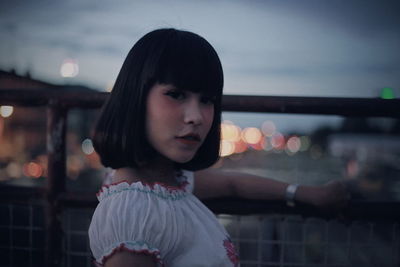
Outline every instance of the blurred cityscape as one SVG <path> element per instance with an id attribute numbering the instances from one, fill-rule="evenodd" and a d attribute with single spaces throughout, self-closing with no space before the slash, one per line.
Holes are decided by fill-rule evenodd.
<path id="1" fill-rule="evenodd" d="M 241 122 L 231 118 L 222 122 L 221 159 L 212 167 L 228 170 L 238 170 L 293 183 L 310 184 L 320 184 L 337 179 L 345 179 L 352 187 L 354 199 L 376 202 L 400 201 L 400 120 L 384 118 L 345 117 L 338 126 L 321 125 L 308 131 L 283 131 L 277 126 L 282 124 L 265 114 L 266 119 L 259 125 L 241 127 Z M 267 213 L 255 215 L 218 214 L 218 219 L 228 231 L 240 254 L 242 267 L 269 266 L 327 266 L 389 266 L 399 266 L 399 222 L 390 220 L 382 222 L 380 218 L 364 221 L 342 221 L 292 215 Z M 48 174 L 46 144 L 47 110 L 43 107 L 21 107 L 2 104 L 0 108 L 0 185 L 12 185 L 22 187 L 46 187 Z M 49 207 L 43 199 L 31 199 L 26 203 L 6 200 L 0 204 L 0 266 L 46 266 L 50 255 L 48 237 L 55 236 L 49 227 Z M 68 111 L 67 144 L 67 191 L 94 194 L 100 187 L 109 172 L 101 164 L 91 142 L 92 131 L 99 109 L 73 109 Z M 89 247 L 87 231 L 94 209 L 78 203 L 76 207 L 65 207 L 56 215 L 60 222 L 62 236 L 60 240 L 61 264 L 56 266 L 92 266 L 92 258 Z M 14 72 L 0 71 L 0 89 L 40 89 L 65 90 L 66 87 L 33 79 L 29 74 L 19 75 Z M 394 97 L 392 90 L 384 89 L 380 97 L 389 99 Z M 90 91 L 94 89 L 81 86 L 68 86 L 68 90 Z M 72 75 L 75 71 L 73 65 L 64 70 L 66 75 Z"/>
<path id="2" fill-rule="evenodd" d="M 275 121 L 266 120 L 260 125 L 242 128 L 234 121 L 222 121 L 221 159 L 213 168 L 236 169 L 286 181 L 308 184 L 320 184 L 333 179 L 347 179 L 354 184 L 355 195 L 377 200 L 400 200 L 400 120 L 384 118 L 344 118 L 339 128 L 322 125 L 311 132 L 280 132 Z M 0 183 L 36 187 L 45 186 L 47 174 L 46 138 L 46 109 L 42 107 L 27 108 L 2 105 L 0 109 Z M 99 109 L 72 109 L 68 115 L 67 144 L 67 191 L 96 191 L 102 184 L 107 171 L 101 164 L 90 139 L 93 125 Z M 33 79 L 29 74 L 19 75 L 14 72 L 0 71 L 0 89 L 12 89 L 23 88 L 27 89 L 48 88 L 59 91 L 63 86 Z M 395 97 L 389 88 L 384 88 L 380 97 L 389 99 Z M 74 90 L 93 90 L 93 89 L 77 85 Z M 73 65 L 69 71 L 66 75 L 72 75 Z"/>

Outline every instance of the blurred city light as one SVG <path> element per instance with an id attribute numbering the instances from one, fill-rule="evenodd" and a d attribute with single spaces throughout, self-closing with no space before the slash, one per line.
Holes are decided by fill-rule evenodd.
<path id="1" fill-rule="evenodd" d="M 226 140 L 222 140 L 220 144 L 221 145 L 220 154 L 221 157 L 225 157 L 230 155 L 234 153 L 235 149 L 235 147 L 234 143 L 231 142 Z"/>
<path id="2" fill-rule="evenodd" d="M 271 144 L 274 149 L 279 150 L 283 149 L 285 145 L 285 139 L 283 135 L 281 133 L 277 132 L 271 137 Z"/>
<path id="3" fill-rule="evenodd" d="M 269 137 L 273 135 L 274 134 L 276 130 L 276 126 L 275 126 L 274 122 L 270 121 L 264 121 L 262 125 L 261 130 L 264 135 Z"/>
<path id="4" fill-rule="evenodd" d="M 34 162 L 30 162 L 26 164 L 24 164 L 23 169 L 23 174 L 28 177 L 38 178 L 42 176 L 43 172 L 43 170 L 42 166 Z"/>
<path id="5" fill-rule="evenodd" d="M 274 122 L 268 120 L 263 122 L 261 128 L 259 129 L 255 127 L 248 127 L 242 130 L 241 128 L 231 121 L 226 120 L 221 123 L 221 141 L 220 146 L 221 150 L 220 153 L 221 157 L 231 156 L 240 154 L 251 148 L 259 151 L 263 150 L 267 152 L 272 151 L 279 153 L 285 151 L 290 156 L 292 156 L 298 152 L 306 151 L 310 149 L 311 143 L 310 137 L 306 136 L 297 136 L 285 137 L 282 133 L 278 132 Z M 322 153 L 316 146 L 313 151 L 310 152 L 315 159 L 321 157 Z"/>
<path id="6" fill-rule="evenodd" d="M 301 146 L 301 142 L 300 138 L 296 136 L 292 136 L 287 140 L 286 147 L 289 152 L 294 154 L 298 152 L 299 151 Z"/>
<path id="7" fill-rule="evenodd" d="M 307 151 L 309 148 L 311 144 L 311 141 L 309 137 L 307 136 L 301 136 L 300 139 L 300 151 Z"/>
<path id="8" fill-rule="evenodd" d="M 22 173 L 22 169 L 20 165 L 19 164 L 15 162 L 12 162 L 8 164 L 6 168 L 6 171 L 9 177 L 13 178 L 17 178 L 21 177 Z"/>
<path id="9" fill-rule="evenodd" d="M 93 153 L 94 151 L 94 149 L 92 141 L 89 139 L 85 139 L 82 143 L 82 150 L 84 154 L 89 155 Z"/>
<path id="10" fill-rule="evenodd" d="M 261 132 L 258 128 L 252 127 L 247 127 L 249 128 L 245 128 L 242 132 L 242 140 L 249 144 L 254 145 L 258 143 L 259 143 L 262 138 L 262 136 Z"/>
<path id="11" fill-rule="evenodd" d="M 62 77 L 68 78 L 75 77 L 77 76 L 79 72 L 79 68 L 78 63 L 76 60 L 70 59 L 65 59 L 62 64 L 61 66 L 60 73 Z"/>
<path id="12" fill-rule="evenodd" d="M 254 144 L 250 144 L 250 147 L 254 149 L 255 150 L 263 150 L 265 142 L 265 137 L 264 139 L 261 135 L 261 139 L 260 137 L 258 142 Z"/>
<path id="13" fill-rule="evenodd" d="M 242 153 L 246 151 L 248 147 L 246 143 L 242 140 L 240 139 L 239 141 L 235 142 L 235 148 L 234 153 Z"/>
<path id="14" fill-rule="evenodd" d="M 263 144 L 263 149 L 266 151 L 271 151 L 273 149 L 270 138 L 265 137 L 264 140 L 265 138 L 265 140 Z"/>
<path id="15" fill-rule="evenodd" d="M 221 134 L 222 140 L 230 141 L 231 142 L 237 142 L 240 140 L 240 136 L 241 130 L 238 126 L 234 125 L 232 122 L 228 121 L 224 121 L 221 125 Z"/>
<path id="16" fill-rule="evenodd" d="M 392 88 L 386 87 L 387 88 L 383 88 L 381 92 L 381 98 L 384 99 L 394 99 L 395 97 L 394 93 Z"/>
<path id="17" fill-rule="evenodd" d="M 10 117 L 13 113 L 14 109 L 13 106 L 0 106 L 0 115 L 5 118 Z"/>

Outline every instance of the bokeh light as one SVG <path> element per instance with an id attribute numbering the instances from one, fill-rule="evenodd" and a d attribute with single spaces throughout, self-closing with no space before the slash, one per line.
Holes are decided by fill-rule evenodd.
<path id="1" fill-rule="evenodd" d="M 10 117 L 13 113 L 14 109 L 13 106 L 8 106 L 4 105 L 6 106 L 0 106 L 0 115 L 4 118 Z"/>
<path id="2" fill-rule="evenodd" d="M 392 88 L 386 87 L 387 88 L 383 88 L 381 92 L 381 98 L 384 99 L 394 99 L 395 97 L 394 93 Z"/>
<path id="3" fill-rule="evenodd" d="M 237 142 L 240 140 L 240 136 L 241 130 L 238 126 L 234 125 L 232 122 L 228 121 L 224 121 L 221 125 L 221 136 L 222 140 L 224 140 L 232 142 Z"/>
<path id="4" fill-rule="evenodd" d="M 285 139 L 283 135 L 281 133 L 277 132 L 271 137 L 271 144 L 273 148 L 277 150 L 281 150 L 284 149 L 285 143 Z"/>
<path id="5" fill-rule="evenodd" d="M 300 151 L 306 151 L 310 148 L 311 142 L 310 138 L 307 136 L 301 136 L 300 139 L 301 146 L 300 147 Z"/>
<path id="6" fill-rule="evenodd" d="M 287 140 L 286 147 L 288 151 L 288 152 L 293 153 L 293 154 L 298 152 L 299 151 L 301 146 L 301 142 L 300 138 L 296 136 L 292 136 Z"/>
<path id="7" fill-rule="evenodd" d="M 60 73 L 62 77 L 69 78 L 75 77 L 78 75 L 79 71 L 79 66 L 77 61 L 73 59 L 65 59 L 62 64 L 61 66 Z"/>
<path id="8" fill-rule="evenodd" d="M 270 121 L 264 121 L 262 124 L 261 130 L 264 135 L 270 137 L 274 134 L 276 130 L 276 126 L 275 126 L 274 122 Z"/>
<path id="9" fill-rule="evenodd" d="M 22 167 L 16 162 L 11 162 L 7 165 L 6 169 L 7 175 L 12 178 L 17 178 L 21 177 L 22 173 Z"/>
<path id="10" fill-rule="evenodd" d="M 264 138 L 265 140 L 263 144 L 263 149 L 268 152 L 272 150 L 273 149 L 270 138 L 266 137 Z"/>
<path id="11" fill-rule="evenodd" d="M 251 145 L 253 145 L 259 143 L 262 138 L 262 134 L 260 130 L 258 128 L 252 127 L 247 127 L 249 128 L 245 128 L 242 132 L 242 140 Z"/>
<path id="12" fill-rule="evenodd" d="M 248 147 L 246 143 L 242 140 L 241 139 L 237 142 L 235 142 L 235 149 L 234 153 L 242 153 L 246 151 Z"/>
<path id="13" fill-rule="evenodd" d="M 93 153 L 94 151 L 94 149 L 92 141 L 89 139 L 85 139 L 82 143 L 82 150 L 84 154 L 89 155 Z"/>
<path id="14" fill-rule="evenodd" d="M 226 140 L 222 140 L 220 144 L 221 148 L 220 149 L 220 155 L 221 157 L 225 157 L 230 155 L 234 153 L 235 149 L 235 147 L 234 143 L 231 142 Z"/>
<path id="15" fill-rule="evenodd" d="M 250 144 L 251 148 L 253 148 L 255 150 L 263 150 L 265 141 L 265 137 L 264 139 L 261 135 L 261 137 L 257 143 L 255 144 Z"/>
<path id="16" fill-rule="evenodd" d="M 30 163 L 24 164 L 23 169 L 23 174 L 28 177 L 38 178 L 42 176 L 43 172 L 43 170 L 42 166 L 37 163 L 33 162 L 28 162 Z"/>

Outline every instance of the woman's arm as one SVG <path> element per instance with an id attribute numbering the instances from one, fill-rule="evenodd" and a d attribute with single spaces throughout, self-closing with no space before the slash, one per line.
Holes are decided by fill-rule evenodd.
<path id="1" fill-rule="evenodd" d="M 249 199 L 280 200 L 285 200 L 286 190 L 289 184 L 275 180 L 254 175 L 236 172 L 228 172 L 212 169 L 206 169 L 195 173 L 195 181 L 194 194 L 201 199 L 208 198 L 230 196 L 236 196 Z M 320 207 L 330 207 L 335 208 L 344 206 L 347 202 L 349 198 L 349 194 L 344 183 L 337 181 L 333 181 L 321 186 L 299 186 L 295 194 L 295 201 L 313 205 Z"/>
<path id="2" fill-rule="evenodd" d="M 144 254 L 140 254 L 134 253 L 127 251 L 120 251 L 114 254 L 105 262 L 104 267 L 155 267 L 157 266 L 154 258 L 151 256 Z"/>

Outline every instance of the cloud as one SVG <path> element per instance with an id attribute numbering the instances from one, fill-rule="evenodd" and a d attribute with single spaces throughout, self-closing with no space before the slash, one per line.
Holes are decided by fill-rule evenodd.
<path id="1" fill-rule="evenodd" d="M 0 37 L 7 44 L 2 44 L 0 53 L 2 57 L 22 57 L 17 60 L 10 60 L 6 62 L 23 62 L 30 58 L 39 59 L 51 55 L 59 57 L 53 62 L 59 62 L 60 58 L 67 56 L 74 56 L 92 62 L 96 62 L 87 77 L 98 80 L 111 80 L 115 77 L 107 77 L 107 66 L 117 66 L 133 44 L 145 33 L 155 28 L 164 27 L 173 27 L 191 30 L 203 36 L 215 46 L 221 58 L 227 77 L 227 84 L 251 84 L 258 88 L 263 88 L 267 76 L 269 84 L 279 84 L 301 88 L 310 88 L 310 81 L 321 84 L 312 84 L 316 88 L 333 88 L 343 81 L 344 76 L 354 76 L 353 82 L 355 87 L 358 80 L 360 88 L 365 86 L 362 80 L 368 80 L 369 75 L 380 81 L 386 79 L 389 84 L 400 86 L 399 78 L 394 77 L 399 73 L 400 52 L 399 11 L 397 1 L 346 0 L 324 1 L 311 0 L 259 1 L 195 1 L 173 0 L 167 2 L 155 1 L 106 0 L 88 1 L 72 0 L 62 1 L 38 0 L 34 1 L 0 1 Z M 102 66 L 104 75 L 96 78 L 97 73 L 96 66 Z M 39 62 L 33 62 L 32 66 L 39 66 L 37 72 L 43 71 Z M 14 55 L 6 51 L 7 47 L 13 47 Z M 46 58 L 50 69 L 52 64 L 51 58 Z M 35 55 L 46 50 L 46 55 Z M 36 56 L 26 56 L 29 52 Z"/>
<path id="2" fill-rule="evenodd" d="M 398 32 L 400 24 L 400 16 L 398 15 L 400 11 L 400 2 L 396 0 L 337 0 L 331 1 L 309 0 L 298 1 L 294 0 L 289 0 L 285 1 L 265 1 L 265 7 L 267 5 L 295 16 L 300 16 L 305 19 L 312 20 L 316 23 L 322 24 L 329 28 L 333 26 L 339 28 L 344 31 L 361 36 L 371 36 L 378 35 L 384 32 Z"/>

